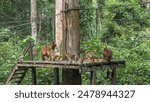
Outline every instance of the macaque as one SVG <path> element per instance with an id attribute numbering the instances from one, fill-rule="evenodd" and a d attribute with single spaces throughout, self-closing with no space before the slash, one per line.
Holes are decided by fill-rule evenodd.
<path id="1" fill-rule="evenodd" d="M 65 54 L 66 57 L 69 62 L 69 64 L 72 63 L 83 63 L 83 59 L 81 57 L 80 58 L 78 54 L 77 54 L 67 53 L 69 54 Z"/>
<path id="2" fill-rule="evenodd" d="M 57 59 L 60 59 L 60 53 L 59 52 L 55 52 L 55 50 L 57 46 L 58 45 L 54 42 L 52 42 L 51 48 L 51 52 L 50 57 L 52 61 L 55 61 L 57 57 Z"/>
<path id="3" fill-rule="evenodd" d="M 87 53 L 87 59 L 88 57 L 87 61 L 90 62 L 103 62 L 103 59 L 98 58 L 94 57 L 94 53 L 91 51 Z"/>
<path id="4" fill-rule="evenodd" d="M 95 62 L 94 59 L 94 53 L 91 51 L 87 53 L 87 61 L 90 62 Z"/>
<path id="5" fill-rule="evenodd" d="M 112 57 L 112 53 L 113 54 L 111 50 L 107 48 L 104 48 L 103 55 L 103 59 L 106 61 L 111 61 Z"/>
<path id="6" fill-rule="evenodd" d="M 50 56 L 50 60 L 55 61 L 56 60 L 60 60 L 60 56 L 61 56 L 59 52 L 55 52 L 54 50 L 51 50 Z"/>
<path id="7" fill-rule="evenodd" d="M 103 55 L 103 60 L 108 62 L 111 61 L 112 57 L 112 53 L 113 54 L 111 50 L 107 48 L 104 48 Z M 111 68 L 107 70 L 107 78 L 112 79 L 113 77 L 113 68 L 112 70 Z"/>
<path id="8" fill-rule="evenodd" d="M 69 64 L 72 63 L 83 63 L 84 59 L 83 60 L 83 55 L 84 51 L 82 50 L 80 50 L 79 53 L 74 53 L 76 54 L 70 53 L 65 54 L 65 56 L 69 62 Z"/>
<path id="9" fill-rule="evenodd" d="M 48 44 L 44 47 L 43 47 L 41 51 L 42 59 L 43 60 L 53 60 L 54 61 L 56 57 L 55 53 L 55 49 L 57 45 L 56 46 L 55 42 L 52 42 L 52 44 Z"/>
<path id="10" fill-rule="evenodd" d="M 79 63 L 83 63 L 84 61 L 84 55 L 85 51 L 84 50 L 80 50 L 80 56 L 78 61 Z"/>
<path id="11" fill-rule="evenodd" d="M 51 49 L 54 50 L 55 50 L 55 49 L 57 46 L 58 45 L 54 42 L 52 42 Z"/>
<path id="12" fill-rule="evenodd" d="M 68 61 L 69 59 L 69 64 L 72 63 L 75 58 L 75 55 L 74 55 L 70 53 L 66 54 L 65 54 L 67 58 Z"/>
<path id="13" fill-rule="evenodd" d="M 50 58 L 51 48 L 47 45 L 45 46 L 41 49 L 42 60 L 49 60 Z"/>
<path id="14" fill-rule="evenodd" d="M 79 63 L 83 63 L 84 62 L 83 55 L 84 54 L 80 53 L 80 57 L 78 61 Z"/>

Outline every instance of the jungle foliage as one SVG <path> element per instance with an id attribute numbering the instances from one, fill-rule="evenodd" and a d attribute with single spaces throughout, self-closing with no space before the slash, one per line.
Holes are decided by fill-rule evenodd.
<path id="1" fill-rule="evenodd" d="M 95 57 L 102 57 L 102 52 L 103 48 L 107 46 L 109 48 L 113 51 L 113 59 L 119 60 L 122 59 L 126 60 L 126 67 L 123 69 L 117 69 L 117 83 L 122 85 L 127 84 L 150 84 L 150 22 L 150 17 L 144 4 L 139 0 L 80 0 L 80 25 L 81 45 L 81 49 L 88 51 L 95 51 Z M 0 62 L 0 84 L 4 84 L 6 80 L 14 65 L 18 59 L 21 52 L 25 47 L 31 35 L 30 16 L 30 0 L 0 0 Z M 41 60 L 40 55 L 40 50 L 43 45 L 53 40 L 54 40 L 55 26 L 54 27 L 55 9 L 55 0 L 37 0 L 38 12 L 38 44 L 35 48 L 37 52 L 36 60 Z M 37 73 L 38 79 L 38 84 L 53 84 L 53 70 L 49 69 L 38 69 Z M 102 70 L 97 72 L 97 84 L 110 84 L 110 81 L 106 77 L 106 70 Z M 22 84 L 31 84 L 31 72 L 29 71 Z M 89 84 L 89 73 L 85 73 L 82 77 L 83 77 L 83 84 Z"/>

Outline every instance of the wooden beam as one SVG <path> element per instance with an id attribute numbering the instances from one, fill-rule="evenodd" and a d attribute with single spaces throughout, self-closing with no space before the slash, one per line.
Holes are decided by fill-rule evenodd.
<path id="1" fill-rule="evenodd" d="M 112 81 L 112 85 L 116 85 L 117 84 L 116 77 L 116 68 L 113 67 L 113 69 L 112 73 L 113 77 L 111 81 Z"/>
<path id="2" fill-rule="evenodd" d="M 33 85 L 37 85 L 36 73 L 36 69 L 34 68 L 30 69 L 32 70 L 32 83 Z"/>
<path id="3" fill-rule="evenodd" d="M 18 61 L 18 64 L 47 64 L 52 65 L 50 64 L 55 65 L 68 65 L 81 66 L 85 66 L 89 67 L 93 66 L 108 65 L 117 65 L 122 64 L 120 65 L 125 65 L 125 60 L 113 60 L 109 62 L 90 62 L 76 63 L 69 63 L 69 61 Z"/>
<path id="4" fill-rule="evenodd" d="M 56 68 L 54 70 L 54 83 L 55 85 L 59 85 L 59 70 L 60 69 Z"/>
<path id="5" fill-rule="evenodd" d="M 19 67 L 23 67 L 26 68 L 28 67 L 37 68 L 41 67 L 46 68 L 52 67 L 53 68 L 63 68 L 67 69 L 65 68 L 72 69 L 81 69 L 83 71 L 90 71 L 99 70 L 103 68 L 110 68 L 113 64 L 113 67 L 118 68 L 126 67 L 125 66 L 125 61 L 121 60 L 122 61 L 118 61 L 102 62 L 90 63 L 86 62 L 82 63 L 70 63 L 70 65 L 68 61 L 63 61 L 59 62 L 61 61 L 56 62 L 52 61 L 22 61 L 21 63 L 21 61 L 17 63 L 18 68 Z"/>
<path id="6" fill-rule="evenodd" d="M 105 62 L 99 62 L 93 63 L 89 62 L 79 63 L 72 63 L 68 64 L 68 61 L 20 61 L 17 63 L 17 67 L 20 68 L 31 68 L 33 69 L 42 67 L 43 68 L 54 68 L 54 76 L 55 80 L 54 84 L 59 85 L 59 68 L 67 69 L 71 69 L 72 70 L 71 72 L 73 72 L 73 71 L 77 71 L 83 73 L 84 71 L 88 71 L 92 73 L 91 74 L 90 80 L 92 85 L 95 85 L 96 83 L 96 71 L 98 70 L 110 68 L 113 68 L 113 79 L 111 80 L 113 85 L 117 84 L 116 83 L 116 68 L 121 68 L 125 67 L 125 61 L 123 60 L 116 61 L 114 60 L 115 61 Z M 34 79 L 33 79 L 33 83 L 36 84 L 36 80 L 36 76 L 33 76 Z M 74 77 L 77 74 L 72 73 Z M 72 69 L 76 69 L 78 70 L 74 70 Z M 69 74 L 70 70 L 67 70 L 69 72 Z M 66 83 L 64 84 L 68 84 L 70 83 Z M 67 80 L 65 79 L 64 79 L 65 81 Z"/>
<path id="7" fill-rule="evenodd" d="M 21 67 L 28 68 L 28 67 L 32 68 L 30 67 L 35 68 L 42 68 L 40 67 L 45 68 L 57 68 L 70 69 L 81 69 L 81 67 L 80 66 L 76 66 L 64 65 L 56 65 L 46 64 L 48 65 L 40 64 L 17 64 L 17 65 L 20 69 Z"/>
<path id="8" fill-rule="evenodd" d="M 31 66 L 29 66 L 33 69 L 31 69 L 32 73 L 32 84 L 35 85 L 37 84 L 36 75 L 36 68 L 34 68 Z M 34 59 L 33 52 L 33 45 L 31 41 L 30 44 L 30 51 L 29 49 L 30 60 L 33 60 Z"/>
<path id="9" fill-rule="evenodd" d="M 90 79 L 91 86 L 92 85 L 96 85 L 96 71 L 91 71 L 90 74 L 91 74 Z"/>
<path id="10" fill-rule="evenodd" d="M 12 70 L 10 75 L 7 80 L 5 84 L 9 84 L 10 81 L 17 68 L 17 64 L 14 64 L 16 65 L 12 68 L 14 69 Z"/>

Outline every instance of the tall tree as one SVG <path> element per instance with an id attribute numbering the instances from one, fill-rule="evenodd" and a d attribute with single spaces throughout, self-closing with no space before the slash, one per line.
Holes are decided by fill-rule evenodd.
<path id="1" fill-rule="evenodd" d="M 36 45 L 37 41 L 37 22 L 36 24 L 37 18 L 37 13 L 36 4 L 36 0 L 31 0 L 31 20 L 30 18 L 31 22 L 31 31 L 32 37 L 34 40 Z"/>
<path id="2" fill-rule="evenodd" d="M 79 0 L 56 0 L 56 33 L 56 43 L 57 43 L 59 47 L 62 47 L 62 53 L 65 54 L 69 55 L 71 54 L 77 56 L 79 56 L 80 43 L 79 30 L 79 12 L 77 8 L 78 8 L 79 4 Z M 63 69 L 63 77 L 62 75 L 63 84 L 71 85 L 71 84 L 75 85 L 76 84 L 81 84 L 81 73 L 80 75 L 79 70 L 75 70 Z M 62 10 L 62 16 L 60 13 Z M 59 46 L 59 45 L 63 44 L 61 45 L 63 46 Z"/>
<path id="3" fill-rule="evenodd" d="M 79 27 L 79 9 L 78 11 L 79 5 L 79 0 L 64 0 L 63 7 L 64 9 L 63 10 L 65 14 L 64 20 L 65 20 L 64 36 L 65 34 L 64 38 L 63 36 L 65 43 L 64 42 L 65 46 L 64 44 L 65 47 L 64 48 L 65 54 L 70 55 L 75 55 L 76 57 L 79 56 L 80 44 Z M 65 69 L 63 71 L 63 84 L 76 85 L 81 84 L 81 73 L 80 75 L 79 70 Z"/>
<path id="4" fill-rule="evenodd" d="M 56 11 L 55 9 L 56 15 L 55 19 L 56 23 L 55 21 L 56 25 L 55 23 L 56 28 L 56 32 L 55 35 L 56 33 L 55 37 L 57 46 L 61 47 L 60 46 L 62 45 L 63 31 L 63 17 L 61 12 L 62 10 L 62 1 L 64 0 L 55 0 L 56 6 Z M 60 49 L 59 50 L 60 52 Z"/>
<path id="5" fill-rule="evenodd" d="M 36 45 L 37 41 L 37 23 L 36 25 L 37 17 L 37 13 L 36 4 L 36 0 L 31 0 L 31 29 L 32 37 L 34 40 Z M 33 85 L 37 84 L 36 79 L 36 69 L 34 68 L 32 68 L 32 84 L 35 84 Z M 30 56 L 31 58 L 29 59 L 33 60 L 33 49 L 32 48 L 30 52 Z M 32 46 L 32 45 L 31 44 L 31 46 Z"/>

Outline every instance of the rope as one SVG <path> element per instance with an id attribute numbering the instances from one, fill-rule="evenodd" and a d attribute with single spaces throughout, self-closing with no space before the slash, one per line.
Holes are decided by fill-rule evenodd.
<path id="1" fill-rule="evenodd" d="M 31 22 L 25 22 L 27 23 L 23 23 L 18 25 L 12 26 L 12 25 L 8 27 L 9 29 L 12 28 L 19 27 L 31 24 Z M 41 21 L 51 19 L 49 18 L 45 19 L 39 20 L 35 20 L 38 21 L 37 24 Z M 6 21 L 6 23 L 7 23 L 7 22 Z M 1 23 L 0 22 L 0 24 L 1 24 Z"/>
<path id="2" fill-rule="evenodd" d="M 96 10 L 99 8 L 93 8 L 95 7 L 91 8 L 80 8 L 76 7 L 78 8 L 72 8 L 66 9 L 63 11 L 61 11 L 53 16 L 49 18 L 45 18 L 47 19 L 46 20 L 51 19 L 59 15 L 63 15 L 61 14 L 64 13 L 74 10 Z M 26 22 L 19 25 L 13 26 L 14 27 L 22 26 L 27 25 L 31 23 L 30 20 L 25 20 L 23 21 L 14 21 L 4 22 L 0 22 L 0 25 L 10 24 L 17 23 Z M 114 20 L 105 20 L 108 21 L 125 21 L 125 19 L 116 19 Z M 35 21 L 40 21 L 45 20 L 45 19 L 41 19 L 43 20 L 37 20 Z M 106 21 L 104 20 L 100 19 L 102 20 L 100 21 Z M 150 17 L 146 18 L 149 19 L 150 19 Z M 132 20 L 134 20 L 133 18 Z M 135 18 L 135 20 L 136 20 L 136 19 Z M 131 20 L 131 22 L 132 22 L 132 21 Z"/>
<path id="3" fill-rule="evenodd" d="M 25 28 L 18 31 L 14 31 L 18 33 L 21 32 L 25 31 L 27 29 L 31 28 L 31 26 L 29 26 Z"/>
<path id="4" fill-rule="evenodd" d="M 9 24 L 16 23 L 29 22 L 31 22 L 29 20 L 26 20 L 22 21 L 14 21 L 4 22 L 0 22 L 0 25 Z"/>
<path id="5" fill-rule="evenodd" d="M 23 31 L 31 27 L 31 25 L 27 26 L 27 27 L 22 29 L 18 31 L 15 31 L 18 33 Z M 37 24 L 39 24 L 41 22 L 39 21 Z"/>
<path id="6" fill-rule="evenodd" d="M 7 28 L 11 29 L 9 28 L 20 27 L 25 25 L 29 25 L 31 23 L 29 22 L 27 23 L 23 23 L 19 25 L 11 26 Z"/>

